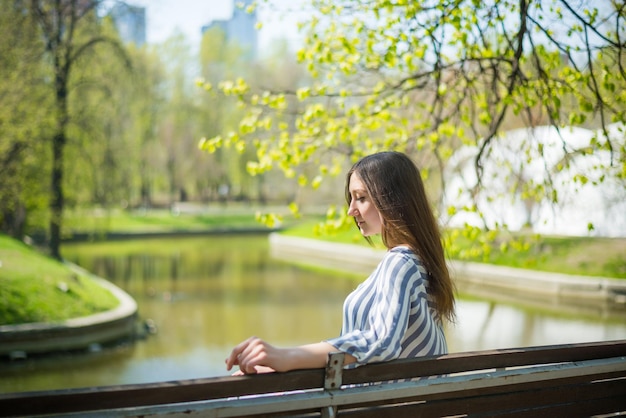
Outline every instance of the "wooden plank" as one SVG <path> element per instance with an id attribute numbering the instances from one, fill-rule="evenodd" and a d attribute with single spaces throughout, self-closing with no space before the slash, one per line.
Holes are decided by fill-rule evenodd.
<path id="1" fill-rule="evenodd" d="M 423 403 L 408 403 L 390 406 L 382 406 L 378 408 L 366 408 L 361 410 L 339 411 L 338 418 L 378 418 L 383 417 L 406 418 L 438 418 L 444 416 L 498 417 L 519 418 L 552 418 L 556 417 L 581 418 L 586 418 L 596 414 L 607 414 L 607 416 L 615 416 L 624 410 L 624 400 L 615 398 L 583 400 L 575 403 L 549 405 L 539 408 L 530 408 L 518 410 L 499 410 L 495 411 L 458 408 L 454 409 L 456 401 L 451 399 L 447 405 Z M 446 412 L 452 410 L 467 412 L 454 414 Z"/>
<path id="2" fill-rule="evenodd" d="M 430 403 L 428 406 L 438 413 L 448 415 L 452 415 L 471 412 L 472 415 L 493 415 L 498 416 L 513 415 L 527 416 L 528 411 L 532 411 L 536 415 L 544 411 L 554 414 L 555 410 L 566 408 L 570 405 L 586 403 L 590 405 L 596 405 L 596 412 L 607 412 L 616 410 L 612 403 L 621 403 L 621 408 L 625 407 L 626 397 L 626 386 L 623 380 L 612 380 L 585 384 L 545 387 L 539 390 L 519 390 L 517 386 L 509 387 L 510 391 L 482 396 L 473 396 L 466 398 L 444 399 Z"/>
<path id="3" fill-rule="evenodd" d="M 588 384 L 593 381 L 598 380 L 617 381 L 616 385 L 620 386 L 619 380 L 624 380 L 625 373 L 622 371 L 611 371 L 602 373 L 590 374 L 586 374 L 578 376 L 571 376 L 559 379 L 539 379 L 514 385 L 507 385 L 486 387 L 466 388 L 462 388 L 455 391 L 455 393 L 439 392 L 427 394 L 420 392 L 414 396 L 410 396 L 400 399 L 389 399 L 374 401 L 370 400 L 366 402 L 352 405 L 354 407 L 368 407 L 408 402 L 428 402 L 433 403 L 440 400 L 448 401 L 457 397 L 462 397 L 468 399 L 473 397 L 478 398 L 484 398 L 491 396 L 509 393 L 515 391 L 519 393 L 546 390 L 568 386 Z"/>
<path id="4" fill-rule="evenodd" d="M 584 384 L 561 386 L 545 386 L 540 390 L 521 390 L 516 386 L 508 387 L 506 392 L 501 391 L 494 395 L 490 394 L 466 396 L 464 391 L 457 392 L 448 397 L 441 397 L 434 401 L 422 400 L 392 404 L 385 404 L 374 407 L 347 408 L 339 410 L 339 417 L 362 418 L 378 418 L 382 416 L 406 417 L 453 416 L 470 414 L 474 416 L 488 415 L 503 416 L 530 416 L 537 416 L 545 413 L 554 416 L 555 412 L 569 409 L 571 405 L 581 405 L 582 416 L 588 416 L 594 413 L 601 413 L 612 412 L 626 409 L 626 380 L 623 378 L 591 382 Z M 576 416 L 571 414 L 555 414 L 559 416 Z"/>
<path id="5" fill-rule="evenodd" d="M 394 400 L 398 401 L 419 395 L 448 394 L 453 400 L 456 394 L 468 390 L 516 385 L 537 380 L 564 379 L 582 374 L 593 375 L 620 370 L 623 376 L 626 375 L 626 361 L 622 358 L 616 359 L 592 360 L 578 364 L 543 366 L 529 369 L 507 370 L 490 373 L 440 378 L 435 382 L 422 381 L 357 387 L 335 391 L 314 391 L 287 393 L 276 396 L 254 396 L 236 399 L 199 402 L 159 406 L 139 407 L 131 409 L 84 412 L 73 415 L 62 414 L 67 417 L 79 416 L 85 418 L 150 417 L 165 416 L 169 418 L 253 416 L 259 414 L 270 414 L 292 412 L 309 411 L 327 406 L 336 406 L 340 409 L 373 401 Z"/>
<path id="6" fill-rule="evenodd" d="M 150 384 L 124 385 L 47 391 L 0 394 L 0 417 L 33 415 L 49 413 L 68 413 L 82 411 L 123 408 L 150 405 L 155 405 L 225 398 L 249 395 L 319 388 L 323 386 L 324 378 L 324 369 L 302 371 L 295 371 L 287 373 L 252 376 L 223 377 L 166 382 Z"/>
<path id="7" fill-rule="evenodd" d="M 565 362 L 626 356 L 626 340 L 604 342 L 575 344 L 491 350 L 457 353 L 436 357 L 429 357 L 414 359 L 402 359 L 384 363 L 372 364 L 358 368 L 345 370 L 343 378 L 344 384 L 359 384 L 376 381 L 386 381 L 409 378 L 419 376 L 432 376 L 476 370 L 494 369 L 508 367 Z"/>

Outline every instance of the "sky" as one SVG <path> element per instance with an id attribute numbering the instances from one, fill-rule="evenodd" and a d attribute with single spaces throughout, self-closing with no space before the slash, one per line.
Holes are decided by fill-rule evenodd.
<path id="1" fill-rule="evenodd" d="M 201 27 L 215 20 L 229 19 L 232 15 L 235 2 L 240 0 L 126 0 L 130 4 L 146 7 L 147 31 L 147 42 L 152 43 L 160 43 L 176 32 L 177 30 L 183 32 L 193 45 L 198 45 L 201 37 Z M 273 39 L 285 36 L 291 39 L 297 38 L 297 28 L 298 12 L 286 12 L 288 5 L 292 7 L 303 0 L 274 0 L 278 5 L 281 11 L 275 11 L 269 12 L 267 7 L 259 9 L 258 18 L 263 22 L 263 26 L 259 33 L 259 42 L 262 46 Z"/>

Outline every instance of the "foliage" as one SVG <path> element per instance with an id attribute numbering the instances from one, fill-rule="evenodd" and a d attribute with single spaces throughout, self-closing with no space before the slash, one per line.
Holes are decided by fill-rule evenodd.
<path id="1" fill-rule="evenodd" d="M 226 38 L 226 34 L 217 26 L 207 31 L 203 36 L 200 53 L 200 76 L 196 82 L 207 92 L 202 97 L 202 122 L 203 136 L 218 136 L 222 133 L 236 129 L 240 120 L 245 117 L 246 111 L 239 106 L 238 99 L 215 94 L 215 90 L 228 89 L 230 79 L 247 80 L 251 88 L 257 88 L 261 85 L 272 86 L 276 89 L 294 89 L 305 77 L 303 69 L 294 62 L 286 59 L 287 53 L 286 44 L 280 44 L 262 60 L 255 62 L 250 62 L 241 46 Z M 237 199 L 251 199 L 266 204 L 271 198 L 268 184 L 273 183 L 273 189 L 279 189 L 278 181 L 262 174 L 252 177 L 246 175 L 247 161 L 255 158 L 254 150 L 241 147 L 242 143 L 230 140 L 226 140 L 225 145 L 210 155 L 204 152 L 204 158 L 213 157 L 212 163 L 207 167 L 212 175 L 206 179 L 211 190 L 222 198 L 231 197 Z"/>
<path id="2" fill-rule="evenodd" d="M 243 112 L 233 99 L 220 97 L 196 88 L 195 80 L 200 76 L 217 86 L 223 77 L 244 76 L 259 84 L 293 88 L 305 72 L 292 62 L 285 63 L 285 51 L 278 51 L 257 62 L 242 56 L 240 46 L 214 31 L 206 32 L 199 50 L 179 33 L 157 45 L 124 44 L 117 33 L 108 9 L 113 3 L 101 0 L 27 1 L 0 0 L 0 33 L 6 41 L 0 47 L 0 191 L 0 231 L 19 237 L 36 233 L 50 239 L 52 254 L 60 252 L 58 238 L 74 229 L 66 220 L 65 212 L 94 207 L 106 211 L 144 209 L 170 207 L 178 201 L 272 203 L 278 200 L 288 202 L 296 192 L 296 183 L 274 181 L 272 175 L 253 178 L 246 175 L 246 161 L 254 156 L 254 150 L 243 154 L 234 148 L 210 155 L 198 149 L 197 139 L 207 133 L 214 134 L 235 127 Z"/>
<path id="3" fill-rule="evenodd" d="M 561 129 L 568 125 L 591 127 L 600 131 L 582 149 L 562 141 L 566 156 L 554 169 L 567 169 L 573 155 L 593 156 L 606 151 L 610 157 L 599 162 L 623 183 L 626 176 L 626 143 L 622 136 L 608 136 L 609 125 L 626 120 L 626 73 L 624 63 L 626 6 L 620 2 L 523 1 L 481 2 L 470 0 L 440 1 L 345 0 L 341 1 L 314 0 L 310 19 L 301 25 L 307 36 L 298 58 L 315 80 L 294 90 L 256 90 L 242 78 L 220 84 L 220 92 L 239 101 L 246 110 L 236 129 L 201 141 L 200 146 L 210 152 L 229 146 L 242 150 L 255 149 L 256 156 L 248 162 L 248 171 L 256 176 L 276 168 L 303 186 L 316 189 L 328 178 L 344 172 L 346 165 L 366 154 L 385 149 L 404 150 L 415 157 L 443 216 L 465 211 L 482 213 L 479 204 L 443 207 L 443 193 L 447 182 L 446 165 L 455 150 L 464 145 L 476 148 L 474 164 L 478 181 L 469 192 L 476 197 L 482 192 L 482 176 L 495 144 L 503 140 L 502 132 L 516 127 L 549 124 Z M 529 181 L 520 186 L 525 199 L 558 202 L 559 196 L 549 176 L 541 181 Z M 543 157 L 541 145 L 530 140 L 511 145 L 524 165 L 534 156 Z M 575 175 L 572 182 L 585 182 L 584 175 Z M 475 237 L 470 226 L 464 236 Z"/>
<path id="4" fill-rule="evenodd" d="M 135 78 L 130 66 L 138 61 L 130 48 L 125 52 L 125 56 L 129 61 L 120 58 L 114 50 L 109 48 L 98 48 L 90 51 L 85 57 L 86 63 L 80 62 L 73 70 L 69 106 L 69 112 L 72 116 L 68 129 L 64 186 L 66 204 L 68 209 L 87 204 L 95 204 L 104 208 L 128 199 L 137 188 L 132 180 L 139 154 L 138 136 L 129 135 L 135 124 L 131 108 L 141 96 L 135 94 Z M 100 29 L 102 35 L 113 40 L 118 36 L 109 19 L 104 19 Z"/>
<path id="5" fill-rule="evenodd" d="M 94 49 L 102 45 L 108 45 L 118 52 L 118 57 L 126 58 L 118 40 L 109 36 L 101 31 L 101 24 L 96 13 L 101 1 L 96 0 L 83 2 L 76 0 L 68 0 L 52 2 L 38 0 L 30 2 L 15 2 L 14 7 L 19 8 L 23 14 L 30 16 L 42 41 L 41 60 L 46 65 L 50 88 L 52 126 L 45 139 L 52 148 L 49 205 L 50 210 L 49 237 L 49 250 L 52 257 L 60 259 L 60 243 L 63 213 L 66 203 L 64 178 L 66 173 L 66 147 L 71 136 L 72 123 L 77 128 L 76 110 L 72 108 L 73 94 L 83 85 L 76 83 L 75 72 L 93 57 Z"/>
<path id="6" fill-rule="evenodd" d="M 47 182 L 42 170 L 49 166 L 41 157 L 49 156 L 49 149 L 41 140 L 50 126 L 48 88 L 45 82 L 45 75 L 41 59 L 41 41 L 38 37 L 30 16 L 24 14 L 9 0 L 0 0 L 0 36 L 3 40 L 0 46 L 0 134 L 0 218 L 1 230 L 14 237 L 21 237 L 28 228 L 44 228 L 42 212 L 47 203 L 46 188 Z M 39 216 L 28 217 L 29 212 Z"/>

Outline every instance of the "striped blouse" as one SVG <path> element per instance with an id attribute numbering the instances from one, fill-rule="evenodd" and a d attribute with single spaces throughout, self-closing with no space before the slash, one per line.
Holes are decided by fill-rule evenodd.
<path id="1" fill-rule="evenodd" d="M 427 294 L 428 274 L 418 257 L 407 247 L 399 246 L 388 251 L 373 273 L 345 299 L 342 331 L 340 336 L 326 341 L 341 351 L 354 356 L 358 362 L 354 365 L 420 356 L 447 354 L 447 345 L 441 320 Z"/>

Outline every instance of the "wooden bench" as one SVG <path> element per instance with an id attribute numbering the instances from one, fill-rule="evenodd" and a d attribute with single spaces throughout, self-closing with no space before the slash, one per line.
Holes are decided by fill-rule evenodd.
<path id="1" fill-rule="evenodd" d="M 98 387 L 35 392 L 0 394 L 0 416 L 153 417 L 226 417 L 249 416 L 330 417 L 435 417 L 446 416 L 577 417 L 626 415 L 626 340 L 615 341 L 456 353 L 443 356 L 400 360 L 348 369 L 343 369 L 343 354 L 332 353 L 327 368 L 250 376 L 234 376 L 145 384 Z M 406 381 L 417 376 L 424 379 Z"/>

